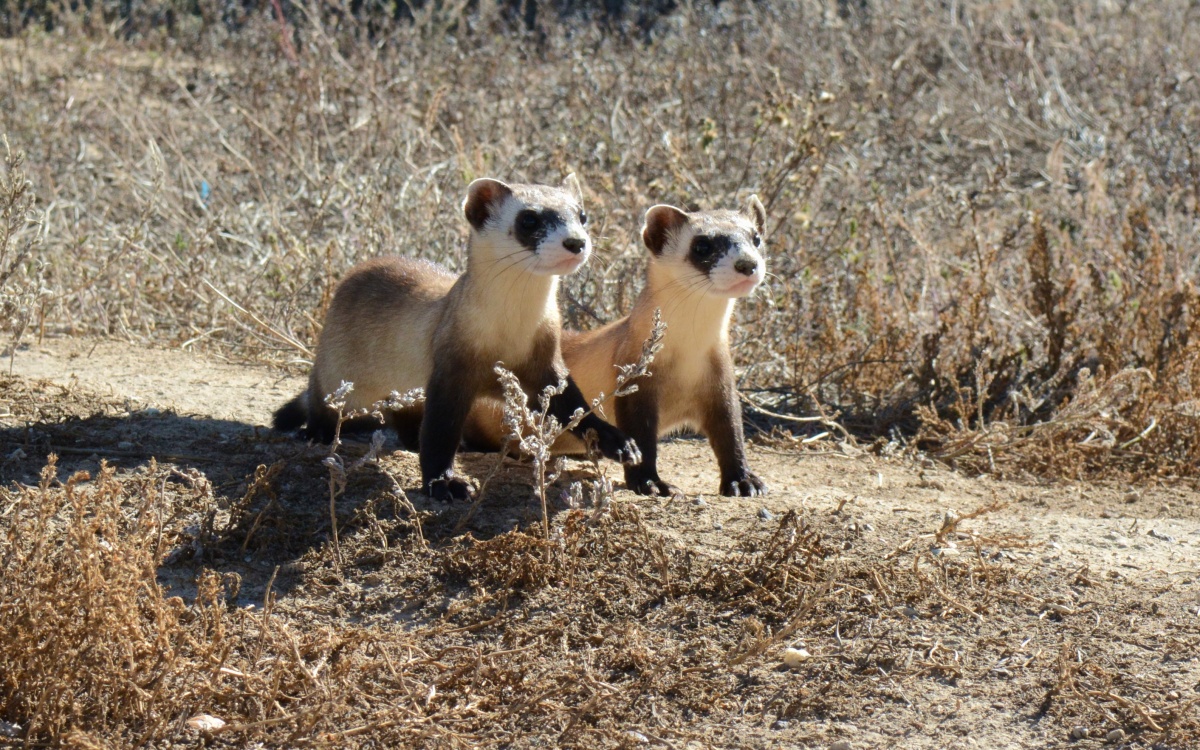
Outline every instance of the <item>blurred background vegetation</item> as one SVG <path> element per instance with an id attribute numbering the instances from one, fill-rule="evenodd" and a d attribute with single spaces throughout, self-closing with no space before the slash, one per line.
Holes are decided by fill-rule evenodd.
<path id="1" fill-rule="evenodd" d="M 0 2 L 0 131 L 26 162 L 8 166 L 10 234 L 0 259 L 8 328 L 30 335 L 101 335 L 204 350 L 226 358 L 303 369 L 334 284 L 350 264 L 383 251 L 419 255 L 462 268 L 466 229 L 459 208 L 466 183 L 479 175 L 551 183 L 576 170 L 585 188 L 599 254 L 565 285 L 563 303 L 570 326 L 590 327 L 628 310 L 647 261 L 637 235 L 644 209 L 661 201 L 692 208 L 733 207 L 756 191 L 769 210 L 768 284 L 740 306 L 732 337 L 750 417 L 777 436 L 810 428 L 761 414 L 805 415 L 821 409 L 883 453 L 914 446 L 967 470 L 1048 476 L 1195 476 L 1200 457 L 1197 306 L 1200 86 L 1200 5 L 1180 0 L 1145 6 L 1114 1 L 794 0 L 713 3 L 538 0 L 433 2 Z"/>

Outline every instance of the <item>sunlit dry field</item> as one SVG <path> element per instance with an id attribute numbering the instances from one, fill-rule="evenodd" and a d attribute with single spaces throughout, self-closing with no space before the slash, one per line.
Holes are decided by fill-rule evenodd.
<path id="1" fill-rule="evenodd" d="M 1197 469 L 1200 225 L 1200 11 L 1185 2 L 824 3 L 799 1 L 629 12 L 623 20 L 541 8 L 534 29 L 490 4 L 428 7 L 399 22 L 330 5 L 227 16 L 217 7 L 137 6 L 136 22 L 79 13 L 16 30 L 10 6 L 0 6 L 0 127 L 9 157 L 0 171 L 0 310 L 12 373 L 0 385 L 0 744 L 75 747 L 717 746 L 876 747 L 1195 747 L 1200 741 Z M 597 254 L 561 293 L 567 325 L 586 329 L 627 311 L 642 281 L 641 215 L 651 204 L 735 208 L 754 192 L 768 209 L 768 283 L 739 306 L 731 334 L 754 465 L 774 488 L 764 502 L 715 497 L 715 463 L 703 441 L 668 444 L 662 470 L 679 476 L 686 498 L 640 499 L 620 488 L 572 500 L 571 484 L 619 478 L 617 467 L 573 462 L 552 487 L 549 539 L 528 465 L 466 454 L 463 469 L 489 486 L 477 510 L 421 499 L 415 457 L 398 451 L 339 475 L 322 463 L 329 451 L 258 427 L 299 387 L 335 283 L 353 262 L 389 251 L 464 267 L 463 189 L 476 176 L 555 183 L 571 171 L 580 176 Z M 188 725 L 202 713 L 227 722 L 214 731 Z M 367 448 L 351 442 L 338 454 L 349 467 Z M 788 646 L 809 656 L 785 667 Z"/>

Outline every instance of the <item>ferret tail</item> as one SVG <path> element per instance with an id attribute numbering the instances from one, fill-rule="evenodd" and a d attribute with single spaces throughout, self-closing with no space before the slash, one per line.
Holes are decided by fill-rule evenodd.
<path id="1" fill-rule="evenodd" d="M 293 431 L 303 426 L 306 422 L 308 417 L 307 400 L 307 391 L 304 391 L 278 409 L 273 416 L 272 424 L 275 430 L 283 432 Z"/>

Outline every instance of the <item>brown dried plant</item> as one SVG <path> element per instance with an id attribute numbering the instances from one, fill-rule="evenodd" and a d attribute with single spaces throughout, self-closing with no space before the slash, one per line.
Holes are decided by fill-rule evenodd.
<path id="1" fill-rule="evenodd" d="M 345 492 L 348 474 L 370 463 L 377 463 L 386 437 L 382 429 L 373 431 L 368 450 L 348 466 L 338 451 L 342 444 L 342 430 L 349 421 L 371 417 L 382 426 L 386 423 L 385 414 L 390 411 L 400 410 L 424 403 L 424 389 L 413 389 L 401 394 L 393 390 L 387 399 L 375 402 L 370 408 L 346 409 L 347 397 L 353 390 L 353 382 L 343 381 L 335 391 L 325 396 L 324 403 L 338 413 L 332 440 L 328 448 L 328 454 L 322 461 L 329 471 L 329 508 L 332 538 L 336 563 L 340 567 L 342 563 L 342 556 L 338 530 L 336 503 L 338 497 Z"/>
<path id="2" fill-rule="evenodd" d="M 4 153 L 4 170 L 0 177 L 0 329 L 11 335 L 8 346 L 11 369 L 18 344 L 49 293 L 44 280 L 46 262 L 39 255 L 44 226 L 34 207 L 35 199 L 30 182 L 23 168 L 24 155 L 12 149 L 7 137 L 3 137 Z"/>
<path id="3" fill-rule="evenodd" d="M 554 540 L 514 530 L 479 541 L 467 534 L 432 546 L 397 544 L 385 566 L 346 564 L 330 586 L 337 553 L 330 544 L 315 550 L 306 571 L 226 574 L 183 562 L 173 551 L 194 545 L 192 523 L 212 488 L 152 464 L 130 473 L 106 467 L 59 482 L 53 459 L 36 486 L 0 488 L 0 725 L 30 745 L 120 747 L 193 745 L 287 747 L 472 746 L 535 742 L 575 747 L 628 745 L 630 730 L 697 742 L 779 738 L 773 722 L 855 711 L 884 693 L 915 704 L 920 689 L 968 677 L 973 691 L 1022 687 L 1025 704 L 1053 685 L 1040 712 L 1051 715 L 1065 736 L 1067 722 L 1122 727 L 1141 741 L 1189 745 L 1200 735 L 1192 698 L 1165 690 L 1162 670 L 1131 670 L 1124 642 L 1097 638 L 1092 615 L 1070 614 L 1127 588 L 1049 566 L 1037 555 L 1022 564 L 1005 563 L 987 553 L 934 559 L 917 545 L 891 556 L 874 540 L 847 532 L 842 519 L 823 512 L 793 511 L 774 522 L 748 526 L 726 550 L 692 545 L 648 518 L 655 504 L 616 503 L 598 518 L 576 509 L 566 513 Z M 1142 633 L 1174 660 L 1193 652 L 1182 607 L 1165 634 Z M 373 532 L 351 531 L 341 540 L 348 560 L 378 551 Z M 1107 618 L 1144 615 L 1148 603 L 1136 597 L 1106 603 Z M 804 642 L 811 657 L 787 672 L 777 666 L 784 646 Z M 1085 584 L 1090 591 L 1072 607 L 1057 603 L 1063 593 Z M 194 729 L 191 721 L 207 715 L 225 722 L 218 729 Z M 164 580 L 186 580 L 179 591 L 167 591 Z"/>
<path id="4" fill-rule="evenodd" d="M 607 394 L 602 392 L 593 397 L 589 410 L 577 409 L 568 423 L 561 425 L 549 410 L 551 398 L 562 393 L 566 386 L 565 381 L 553 386 L 547 386 L 538 396 L 538 409 L 531 408 L 529 398 L 517 377 L 498 362 L 494 368 L 503 392 L 502 410 L 507 443 L 498 460 L 502 462 L 508 445 L 514 445 L 518 453 L 531 461 L 535 488 L 540 502 L 544 539 L 550 539 L 550 520 L 546 490 L 561 474 L 561 458 L 556 464 L 556 468 L 550 471 L 553 445 L 562 435 L 578 426 L 585 416 L 596 411 L 613 398 L 618 398 L 637 392 L 638 386 L 635 381 L 653 376 L 650 367 L 661 349 L 667 326 L 661 319 L 661 310 L 655 309 L 651 331 L 636 362 L 617 365 L 618 373 L 614 392 Z M 596 497 L 598 506 L 611 494 L 611 484 L 604 481 L 602 473 L 599 487 L 608 489 L 608 495 Z M 568 491 L 582 503 L 582 487 Z M 594 447 L 589 445 L 589 454 L 595 464 L 596 454 Z"/>

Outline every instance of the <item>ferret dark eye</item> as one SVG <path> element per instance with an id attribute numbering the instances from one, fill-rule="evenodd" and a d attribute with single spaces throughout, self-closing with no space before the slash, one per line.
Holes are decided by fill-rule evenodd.
<path id="1" fill-rule="evenodd" d="M 697 238 L 693 244 L 692 251 L 698 258 L 705 259 L 712 255 L 715 249 L 713 244 L 708 238 Z"/>
<path id="2" fill-rule="evenodd" d="M 586 225 L 588 220 L 586 212 L 580 210 L 579 216 L 579 220 L 582 225 Z"/>
<path id="3" fill-rule="evenodd" d="M 761 244 L 761 236 L 757 233 L 752 237 L 752 242 L 755 247 L 759 247 Z"/>
<path id="4" fill-rule="evenodd" d="M 525 211 L 518 215 L 517 220 L 518 227 L 524 230 L 529 231 L 537 229 L 540 223 L 540 218 L 534 211 Z"/>

